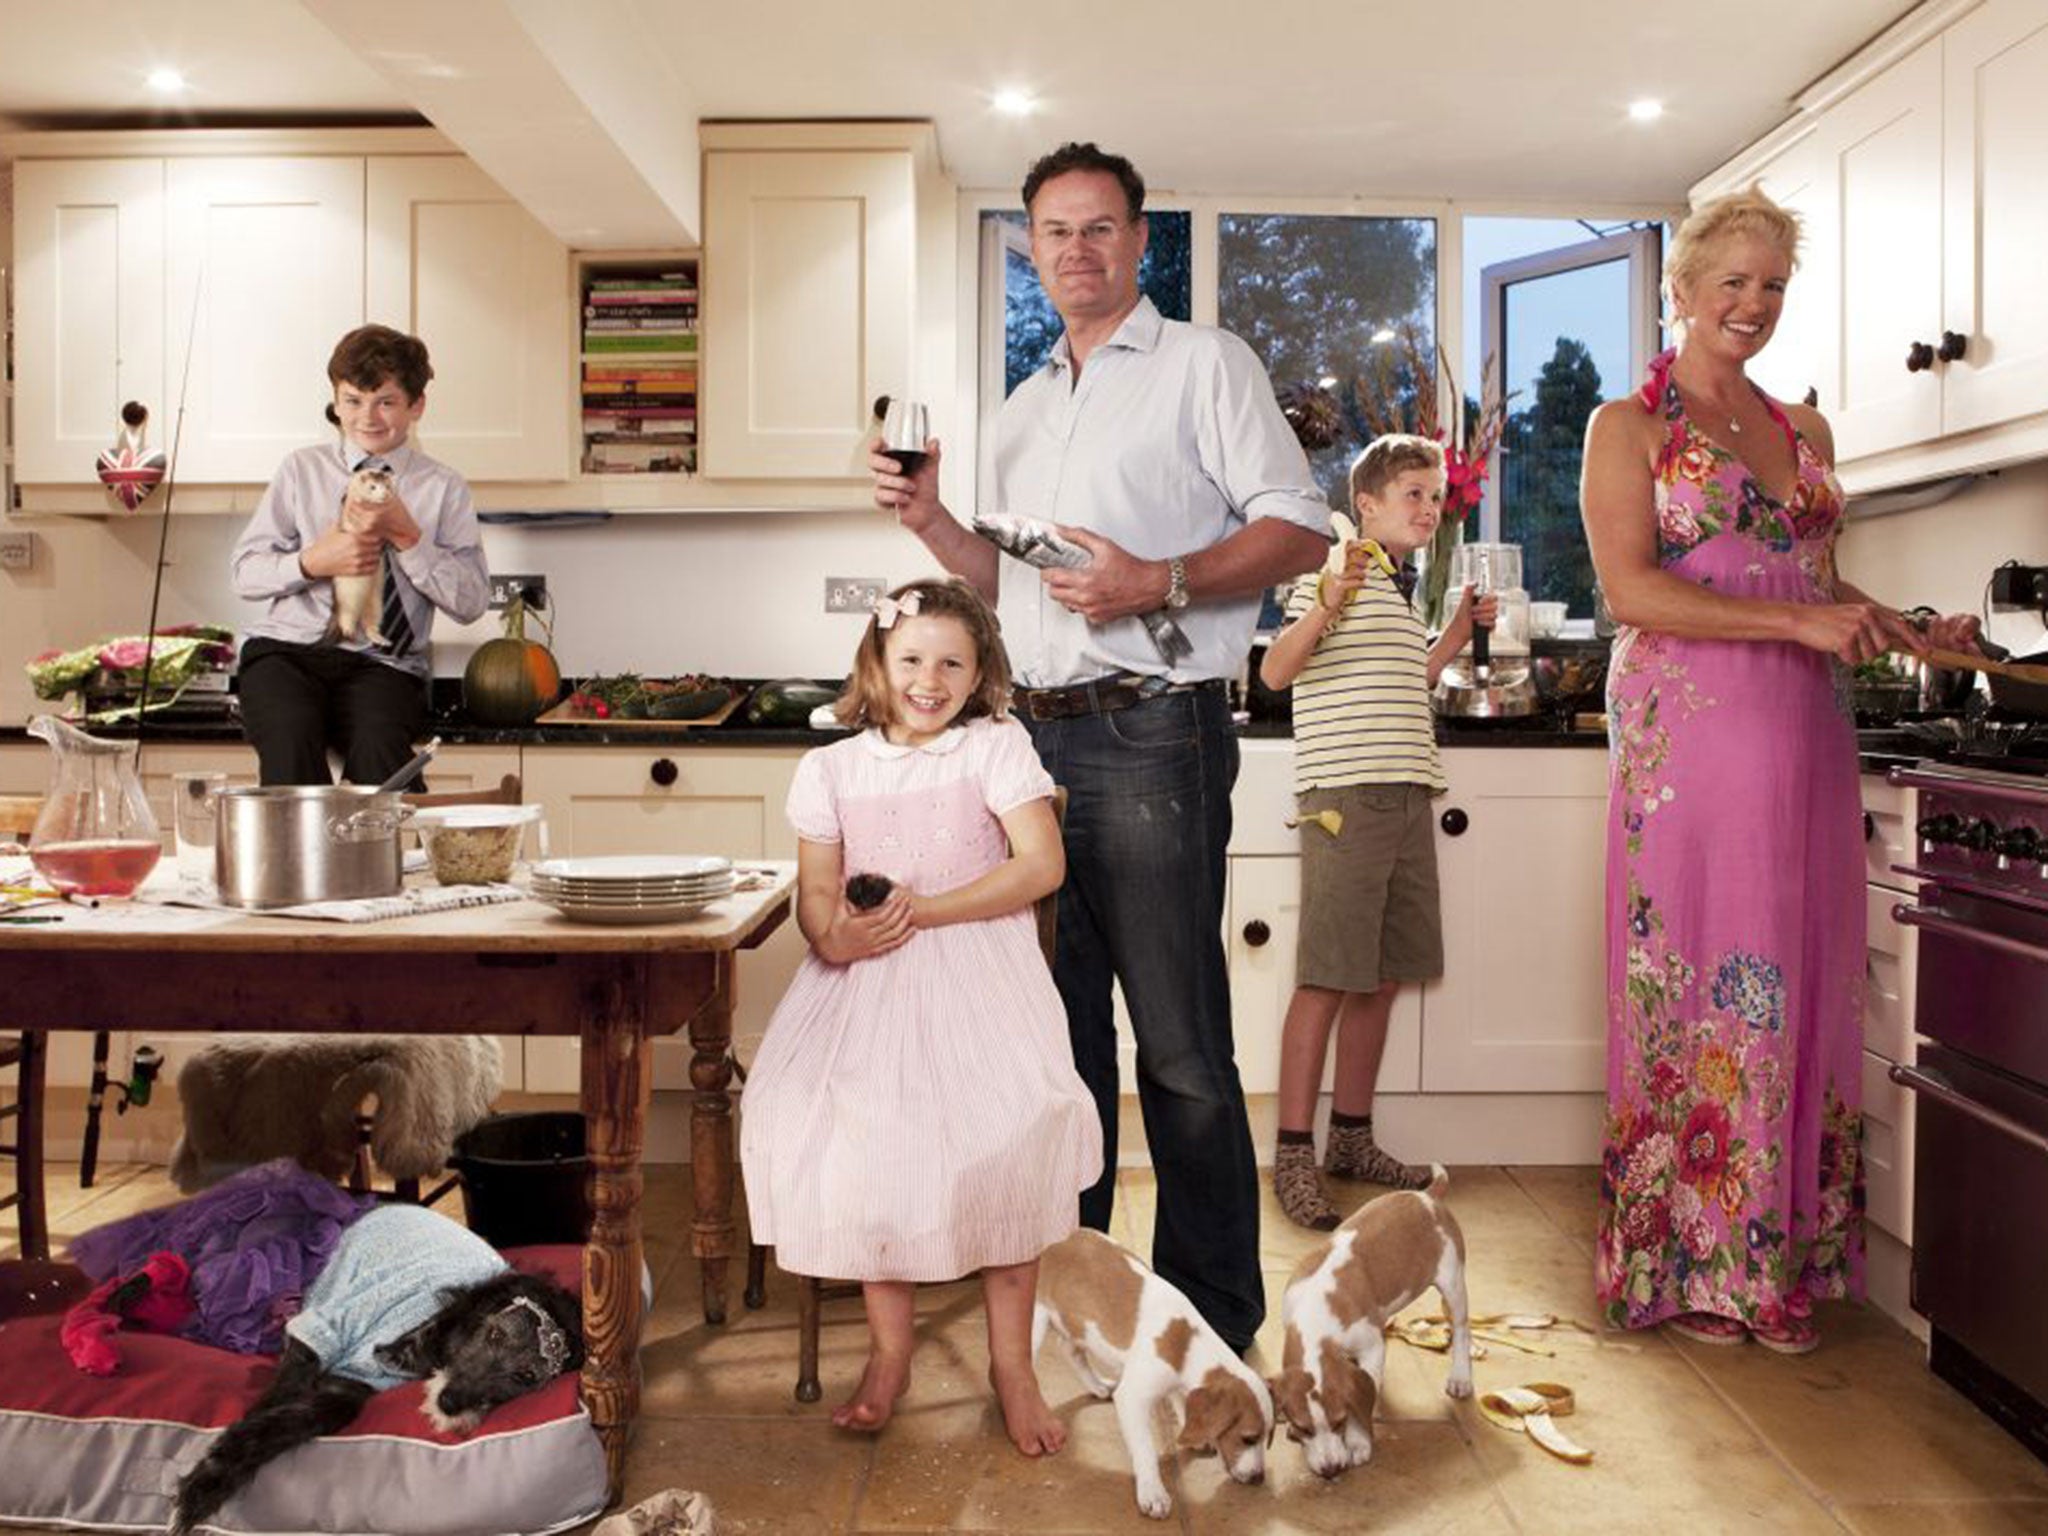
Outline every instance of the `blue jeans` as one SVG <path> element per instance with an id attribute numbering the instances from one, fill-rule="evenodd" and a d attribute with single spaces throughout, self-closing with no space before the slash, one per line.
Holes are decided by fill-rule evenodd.
<path id="1" fill-rule="evenodd" d="M 1055 979 L 1066 1007 L 1075 1065 L 1099 1106 L 1104 1135 L 1105 1174 L 1081 1199 L 1081 1223 L 1106 1231 L 1113 1204 L 1119 1084 L 1111 980 L 1120 981 L 1137 1041 L 1137 1085 L 1159 1192 L 1152 1267 L 1184 1292 L 1233 1348 L 1247 1348 L 1265 1313 L 1258 1249 L 1259 1181 L 1242 1090 L 1234 1060 L 1223 922 L 1232 789 L 1240 760 L 1223 693 L 1210 690 L 1166 694 L 1110 713 L 1027 723 L 1044 766 L 1069 795 L 1064 832 L 1068 874 L 1059 899 Z"/>

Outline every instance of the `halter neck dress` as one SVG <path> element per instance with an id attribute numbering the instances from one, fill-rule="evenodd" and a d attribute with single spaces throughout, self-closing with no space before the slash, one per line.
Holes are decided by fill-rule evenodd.
<path id="1" fill-rule="evenodd" d="M 1843 671 L 1832 658 L 1793 643 L 1691 639 L 1624 627 L 1613 646 L 1608 687 L 1611 760 L 1607 859 L 1608 1103 L 1596 1272 L 1607 1321 L 1634 1329 L 1683 1312 L 1709 1312 L 1764 1327 L 1807 1314 L 1812 1300 L 1862 1294 L 1864 1188 L 1860 1151 L 1861 1014 L 1866 955 L 1865 877 L 1854 736 Z M 1708 439 L 1688 417 L 1664 353 L 1639 396 L 1667 425 L 1653 490 L 1661 569 L 1730 596 L 1804 603 L 1832 602 L 1843 498 L 1830 468 L 1774 401 L 1758 392 L 1796 452 L 1796 481 L 1787 501 L 1773 500 L 1742 459 Z"/>

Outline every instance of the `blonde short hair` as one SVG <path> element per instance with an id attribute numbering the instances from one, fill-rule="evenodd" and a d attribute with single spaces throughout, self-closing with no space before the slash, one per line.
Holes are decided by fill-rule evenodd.
<path id="1" fill-rule="evenodd" d="M 1800 216 L 1776 202 L 1754 184 L 1747 189 L 1711 199 L 1694 210 L 1679 226 L 1664 259 L 1662 286 L 1667 309 L 1673 304 L 1678 287 L 1689 287 L 1706 269 L 1713 245 L 1731 237 L 1754 236 L 1779 247 L 1796 270 L 1802 236 Z"/>
<path id="2" fill-rule="evenodd" d="M 1403 473 L 1413 470 L 1442 470 L 1445 462 L 1443 447 L 1432 439 L 1413 434 L 1389 433 L 1375 439 L 1354 459 L 1349 472 L 1349 490 L 1352 507 L 1360 494 L 1379 497 L 1387 485 Z"/>
<path id="3" fill-rule="evenodd" d="M 982 716 L 1004 718 L 1011 690 L 1011 672 L 997 617 L 971 585 L 958 578 L 931 578 L 904 583 L 888 595 L 899 603 L 912 593 L 918 597 L 917 618 L 951 617 L 961 622 L 973 641 L 980 675 L 978 685 L 956 718 L 961 724 Z M 887 632 L 871 617 L 861 639 L 851 673 L 832 711 L 841 724 L 853 727 L 887 726 L 894 714 L 886 657 Z"/>

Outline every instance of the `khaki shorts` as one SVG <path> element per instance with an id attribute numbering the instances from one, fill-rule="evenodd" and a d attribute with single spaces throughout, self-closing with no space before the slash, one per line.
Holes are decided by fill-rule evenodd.
<path id="1" fill-rule="evenodd" d="M 1385 982 L 1430 980 L 1443 974 L 1443 949 L 1431 789 L 1419 784 L 1366 784 L 1314 789 L 1298 796 L 1299 813 L 1305 817 L 1328 807 L 1342 812 L 1342 832 L 1333 838 L 1321 824 L 1304 820 L 1301 827 L 1301 909 L 1296 984 L 1348 992 L 1372 992 Z"/>

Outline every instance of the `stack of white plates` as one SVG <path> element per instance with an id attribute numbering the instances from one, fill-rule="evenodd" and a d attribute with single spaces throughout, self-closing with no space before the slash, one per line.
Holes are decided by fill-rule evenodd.
<path id="1" fill-rule="evenodd" d="M 689 916 L 732 892 L 736 880 L 730 859 L 711 856 L 596 856 L 548 859 L 532 866 L 531 887 L 533 897 L 577 921 L 623 924 L 669 921 Z"/>

